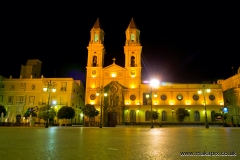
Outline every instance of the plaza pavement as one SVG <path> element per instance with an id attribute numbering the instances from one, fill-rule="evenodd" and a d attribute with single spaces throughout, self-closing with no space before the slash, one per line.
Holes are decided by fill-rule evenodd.
<path id="1" fill-rule="evenodd" d="M 232 159 L 240 159 L 240 127 L 222 127 L 212 126 L 208 129 L 205 129 L 204 126 L 195 126 L 161 127 L 156 126 L 152 129 L 148 126 L 129 126 L 107 127 L 100 128 L 94 127 L 52 127 L 46 128 L 42 127 L 0 127 L 0 159 L 9 160 L 73 160 L 77 159 L 90 160 L 153 160 L 158 159 L 162 160 L 175 159 Z M 201 156 L 192 156 L 198 152 L 202 153 L 215 152 L 215 156 L 206 156 L 206 153 Z M 223 152 L 228 154 L 232 154 L 235 156 L 216 156 L 217 151 L 219 155 Z"/>

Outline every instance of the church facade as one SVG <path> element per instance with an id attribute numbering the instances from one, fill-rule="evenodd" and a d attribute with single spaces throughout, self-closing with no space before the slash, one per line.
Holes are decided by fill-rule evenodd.
<path id="1" fill-rule="evenodd" d="M 92 104 L 98 109 L 100 113 L 98 116 L 91 120 L 97 125 L 99 125 L 102 115 L 102 125 L 107 126 L 126 125 L 130 124 L 135 125 L 139 124 L 141 125 L 153 123 L 151 120 L 151 115 L 152 111 L 159 113 L 158 118 L 153 122 L 159 124 L 177 124 L 179 123 L 176 117 L 176 110 L 179 108 L 184 108 L 189 111 L 190 116 L 185 119 L 182 123 L 200 124 L 204 124 L 207 118 L 208 124 L 214 124 L 218 123 L 213 115 L 215 113 L 220 111 L 224 104 L 221 84 L 174 84 L 169 82 L 161 83 L 157 86 L 152 87 L 149 82 L 145 83 L 142 83 L 141 74 L 142 69 L 141 64 L 142 47 L 140 41 L 140 31 L 137 27 L 133 19 L 132 18 L 126 30 L 126 39 L 124 48 L 125 60 L 125 66 L 123 67 L 116 64 L 114 56 L 112 65 L 104 67 L 104 57 L 106 53 L 104 46 L 104 32 L 99 22 L 98 18 L 90 32 L 90 39 L 88 47 L 88 55 L 86 71 L 86 85 L 85 104 Z M 202 90 L 202 95 L 197 92 Z M 209 88 L 211 91 L 207 92 Z"/>

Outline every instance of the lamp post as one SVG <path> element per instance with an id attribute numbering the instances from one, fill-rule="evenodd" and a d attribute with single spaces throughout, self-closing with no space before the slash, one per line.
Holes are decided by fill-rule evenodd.
<path id="1" fill-rule="evenodd" d="M 172 122 L 174 122 L 173 113 L 174 115 L 174 108 L 172 108 Z"/>
<path id="2" fill-rule="evenodd" d="M 201 89 L 198 90 L 198 94 L 202 94 L 203 92 L 204 102 L 205 116 L 205 128 L 209 128 L 209 126 L 207 118 L 206 102 L 206 100 L 205 95 L 207 91 L 209 94 L 210 90 L 204 83 L 201 88 Z"/>
<path id="3" fill-rule="evenodd" d="M 102 101 L 102 96 L 103 94 L 106 98 L 107 94 L 108 93 L 104 93 L 104 89 L 102 85 L 99 90 L 100 91 L 95 94 L 98 96 L 100 95 L 100 104 L 101 108 L 100 117 L 100 123 L 99 128 L 102 128 L 102 104 L 103 106 Z M 100 93 L 99 94 L 99 92 L 100 92 Z"/>
<path id="4" fill-rule="evenodd" d="M 189 123 L 190 121 L 190 108 L 189 107 L 190 103 L 188 101 L 187 103 L 189 116 Z"/>
<path id="5" fill-rule="evenodd" d="M 47 121 L 45 125 L 45 128 L 48 128 L 49 124 L 48 126 L 49 121 L 48 123 L 49 119 L 49 115 L 50 103 L 49 105 L 50 99 L 50 92 L 56 92 L 56 88 L 54 87 L 56 87 L 56 83 L 55 82 L 51 82 L 51 80 L 49 81 L 45 81 L 44 84 L 43 90 L 44 92 L 48 92 L 48 96 L 47 109 L 48 114 L 47 115 Z"/>
<path id="6" fill-rule="evenodd" d="M 158 82 L 160 81 L 156 79 L 152 79 L 150 82 L 151 90 L 151 116 L 150 114 L 151 118 L 151 128 L 154 128 L 153 123 L 152 110 L 152 103 L 153 97 L 152 99 L 153 95 L 153 91 L 152 88 L 154 87 L 158 87 L 160 82 Z"/>

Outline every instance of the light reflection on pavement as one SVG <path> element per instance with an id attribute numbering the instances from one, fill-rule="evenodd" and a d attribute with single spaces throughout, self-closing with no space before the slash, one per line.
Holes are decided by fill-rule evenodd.
<path id="1" fill-rule="evenodd" d="M 142 159 L 146 160 L 157 159 L 229 159 L 238 159 L 240 154 L 240 128 L 233 128 L 214 127 L 207 129 L 203 127 L 182 127 L 160 128 L 155 128 L 119 127 L 110 128 L 72 127 L 52 127 L 48 128 L 40 127 L 0 127 L 0 159 L 25 159 L 79 159 L 90 160 L 97 159 L 131 160 Z M 180 152 L 227 152 L 236 151 L 237 156 L 233 157 L 205 156 L 199 156 L 195 157 L 187 156 L 180 156 Z"/>

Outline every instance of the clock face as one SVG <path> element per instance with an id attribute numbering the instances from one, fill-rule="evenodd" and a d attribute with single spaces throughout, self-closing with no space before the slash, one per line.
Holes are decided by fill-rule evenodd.
<path id="1" fill-rule="evenodd" d="M 94 70 L 93 69 L 92 74 L 96 74 L 96 70 Z"/>
<path id="2" fill-rule="evenodd" d="M 135 71 L 133 70 L 131 70 L 131 75 L 134 75 L 135 73 Z"/>

